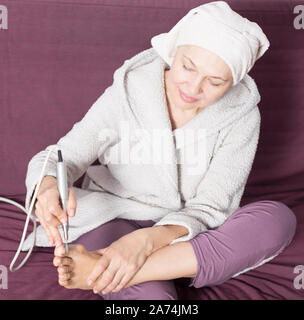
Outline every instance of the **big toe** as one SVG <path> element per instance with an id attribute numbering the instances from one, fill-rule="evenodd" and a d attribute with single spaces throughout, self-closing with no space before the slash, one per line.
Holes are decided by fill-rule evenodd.
<path id="1" fill-rule="evenodd" d="M 54 254 L 56 257 L 63 257 L 65 254 L 65 248 L 63 244 L 59 244 L 61 245 L 58 245 L 55 247 Z"/>

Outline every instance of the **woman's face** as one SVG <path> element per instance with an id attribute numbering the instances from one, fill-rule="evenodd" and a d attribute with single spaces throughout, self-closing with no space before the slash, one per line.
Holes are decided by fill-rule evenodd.
<path id="1" fill-rule="evenodd" d="M 219 57 L 210 51 L 197 46 L 184 45 L 178 47 L 174 60 L 169 70 L 165 72 L 167 98 L 174 109 L 199 111 L 217 100 L 230 88 L 233 83 L 232 73 L 228 65 Z M 192 100 L 186 97 L 194 98 Z"/>

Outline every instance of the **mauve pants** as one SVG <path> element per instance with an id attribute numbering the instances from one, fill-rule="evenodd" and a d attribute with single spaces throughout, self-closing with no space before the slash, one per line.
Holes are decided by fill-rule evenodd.
<path id="1" fill-rule="evenodd" d="M 188 285 L 197 288 L 216 285 L 269 261 L 283 251 L 291 242 L 295 233 L 296 225 L 296 216 L 283 202 L 264 200 L 247 204 L 236 211 L 218 228 L 201 233 L 189 241 L 194 249 L 197 261 L 197 275 L 193 278 L 181 278 L 175 281 L 188 281 Z M 78 238 L 74 243 L 82 244 L 90 251 L 106 247 L 124 235 L 140 228 L 150 227 L 155 223 L 151 220 L 147 221 L 137 220 L 129 220 L 117 218 L 102 225 Z M 140 283 L 121 290 L 116 293 L 98 294 L 105 300 L 178 300 L 177 293 L 175 287 L 174 280 L 157 280 Z"/>

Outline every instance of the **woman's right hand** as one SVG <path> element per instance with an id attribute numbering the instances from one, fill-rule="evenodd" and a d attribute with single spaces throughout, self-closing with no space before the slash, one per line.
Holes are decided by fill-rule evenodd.
<path id="1" fill-rule="evenodd" d="M 57 227 L 68 221 L 66 213 L 62 210 L 59 192 L 57 186 L 57 181 L 56 177 L 50 176 L 45 176 L 41 182 L 36 201 L 35 208 L 35 213 L 47 235 L 50 245 L 57 245 L 62 244 L 61 236 Z M 68 189 L 68 200 L 66 205 L 67 209 L 68 216 L 72 217 L 75 215 L 77 204 L 76 197 L 73 189 Z"/>

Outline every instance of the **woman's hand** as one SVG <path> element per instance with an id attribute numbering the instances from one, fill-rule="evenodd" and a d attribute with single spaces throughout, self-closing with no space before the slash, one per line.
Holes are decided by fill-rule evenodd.
<path id="1" fill-rule="evenodd" d="M 59 244 L 63 243 L 58 228 L 62 224 L 67 221 L 67 215 L 63 210 L 60 204 L 60 197 L 59 192 L 57 186 L 57 181 L 56 177 L 50 176 L 45 176 L 43 179 L 38 192 L 37 199 L 35 205 L 35 213 L 38 218 L 40 223 L 45 231 L 49 241 L 50 245 Z M 69 188 L 68 193 L 67 209 L 69 217 L 73 217 L 75 214 L 77 204 L 76 197 L 73 190 Z"/>
<path id="2" fill-rule="evenodd" d="M 152 252 L 152 245 L 143 229 L 139 229 L 124 236 L 112 243 L 109 247 L 95 251 L 97 253 L 102 255 L 100 259 L 97 262 L 93 270 L 88 278 L 88 283 L 90 286 L 93 282 L 93 287 L 94 293 L 102 291 L 104 294 L 112 291 L 116 292 L 124 288 L 124 287 L 134 276 L 141 267 Z"/>

